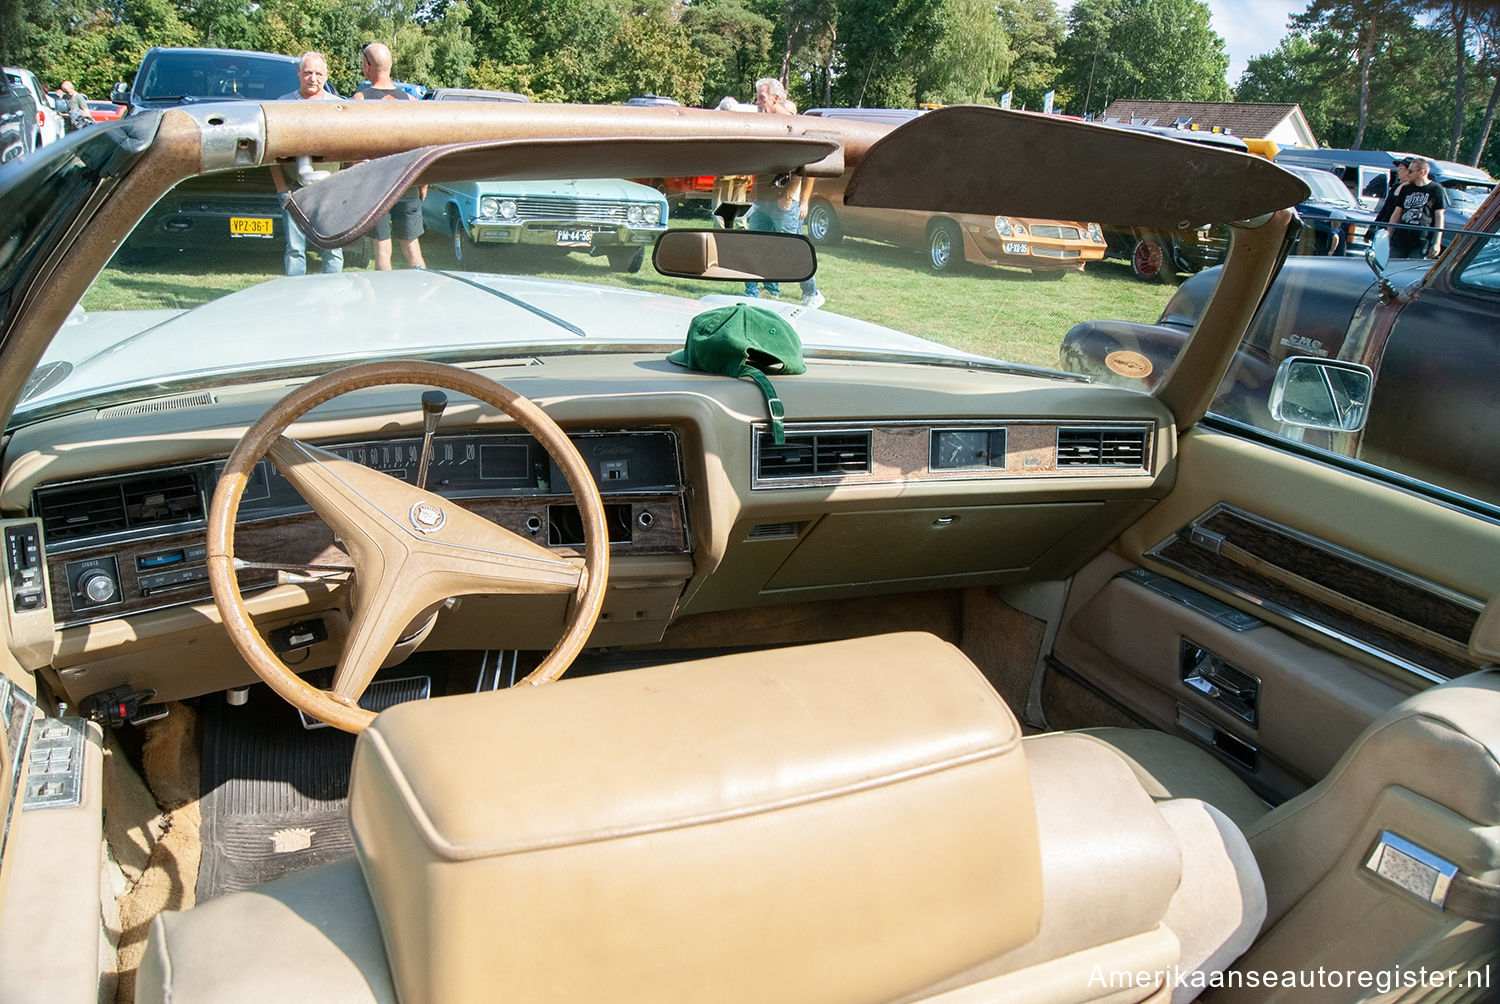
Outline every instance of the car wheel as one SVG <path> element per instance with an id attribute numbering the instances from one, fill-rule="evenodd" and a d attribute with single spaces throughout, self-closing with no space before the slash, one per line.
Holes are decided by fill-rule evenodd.
<path id="1" fill-rule="evenodd" d="M 1132 249 L 1131 256 L 1131 265 L 1133 273 L 1139 278 L 1146 280 L 1158 280 L 1170 283 L 1175 277 L 1175 267 L 1171 261 L 1169 246 L 1157 235 L 1151 234 L 1139 238 Z"/>
<path id="2" fill-rule="evenodd" d="M 948 220 L 938 220 L 930 224 L 928 231 L 928 246 L 929 264 L 934 271 L 952 271 L 964 261 L 962 236 L 956 224 Z"/>
<path id="3" fill-rule="evenodd" d="M 466 257 L 472 257 L 476 247 L 464 228 L 459 212 L 454 207 L 448 210 L 449 225 L 452 242 L 452 251 L 455 262 L 462 263 Z"/>
<path id="4" fill-rule="evenodd" d="M 839 243 L 843 235 L 836 215 L 831 205 L 827 200 L 817 199 L 810 206 L 807 218 L 808 235 L 815 244 L 829 246 Z"/>
<path id="5" fill-rule="evenodd" d="M 633 274 L 641 270 L 644 260 L 644 248 L 637 248 L 632 251 L 628 249 L 608 252 L 608 258 L 611 269 L 615 271 L 621 271 Z"/>

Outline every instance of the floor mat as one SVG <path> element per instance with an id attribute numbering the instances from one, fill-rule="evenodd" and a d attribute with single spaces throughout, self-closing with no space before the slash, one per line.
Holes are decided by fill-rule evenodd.
<path id="1" fill-rule="evenodd" d="M 198 902 L 253 887 L 295 871 L 351 857 L 354 853 L 346 813 L 349 771 L 356 737 L 331 728 L 304 729 L 296 711 L 262 684 L 249 689 L 247 705 L 230 707 L 221 695 L 205 698 L 201 798 L 203 852 L 197 886 Z"/>

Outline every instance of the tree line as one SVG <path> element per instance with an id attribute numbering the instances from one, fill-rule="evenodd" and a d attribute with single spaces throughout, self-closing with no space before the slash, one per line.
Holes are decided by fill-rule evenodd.
<path id="1" fill-rule="evenodd" d="M 68 78 L 93 97 L 103 97 L 116 81 L 128 81 L 149 46 L 203 46 L 328 55 L 333 86 L 347 94 L 359 84 L 359 48 L 370 40 L 384 41 L 395 54 L 397 78 L 429 86 L 462 86 L 518 91 L 538 101 L 614 103 L 645 93 L 670 96 L 688 105 L 710 106 L 726 95 L 747 101 L 758 76 L 780 77 L 800 106 L 914 107 L 926 103 L 1000 103 L 1007 94 L 1012 107 L 1040 109 L 1051 91 L 1056 111 L 1095 117 L 1114 99 L 1298 102 L 1319 138 L 1331 146 L 1392 147 L 1487 164 L 1487 141 L 1500 92 L 1500 13 L 1483 0 L 1313 0 L 1288 22 L 1278 48 L 1255 58 L 1232 91 L 1224 79 L 1229 57 L 1204 0 L 1076 0 L 1064 16 L 1054 0 L 248 0 L 0 0 L 0 60 L 34 69 L 50 87 Z"/>

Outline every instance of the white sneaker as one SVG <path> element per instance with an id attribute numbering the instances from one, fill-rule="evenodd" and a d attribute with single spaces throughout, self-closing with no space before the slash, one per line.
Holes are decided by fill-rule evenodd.
<path id="1" fill-rule="evenodd" d="M 802 303 L 803 307 L 809 309 L 816 309 L 822 306 L 826 302 L 826 298 L 820 293 L 815 293 L 803 298 Z"/>

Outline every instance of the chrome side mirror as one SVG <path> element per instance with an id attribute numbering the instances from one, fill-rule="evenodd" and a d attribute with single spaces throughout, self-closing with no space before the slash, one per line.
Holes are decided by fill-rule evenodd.
<path id="1" fill-rule="evenodd" d="M 1389 231 L 1385 229 L 1380 229 L 1373 239 L 1370 246 L 1365 253 L 1365 260 L 1378 277 L 1383 277 L 1384 269 L 1389 265 L 1390 255 L 1390 242 Z"/>
<path id="2" fill-rule="evenodd" d="M 1294 356 L 1284 359 L 1278 368 L 1271 389 L 1269 405 L 1272 417 L 1280 422 L 1297 427 L 1336 432 L 1356 432 L 1364 427 L 1375 377 L 1371 368 L 1355 363 L 1314 357 Z"/>

